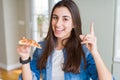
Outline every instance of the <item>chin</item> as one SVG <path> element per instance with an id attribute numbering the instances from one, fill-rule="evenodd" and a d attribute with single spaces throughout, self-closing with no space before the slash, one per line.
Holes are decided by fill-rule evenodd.
<path id="1" fill-rule="evenodd" d="M 55 37 L 60 38 L 64 37 L 60 35 L 55 35 Z"/>

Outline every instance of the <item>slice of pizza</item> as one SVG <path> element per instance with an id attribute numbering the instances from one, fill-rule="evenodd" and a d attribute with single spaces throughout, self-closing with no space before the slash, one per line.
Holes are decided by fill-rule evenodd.
<path id="1" fill-rule="evenodd" d="M 22 45 L 28 45 L 39 48 L 42 48 L 39 43 L 38 44 L 35 40 L 29 39 L 24 38 L 26 37 L 22 37 L 21 41 L 20 39 L 18 43 Z"/>

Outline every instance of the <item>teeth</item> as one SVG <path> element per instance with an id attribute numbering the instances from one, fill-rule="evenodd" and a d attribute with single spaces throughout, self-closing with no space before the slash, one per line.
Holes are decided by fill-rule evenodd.
<path id="1" fill-rule="evenodd" d="M 62 30 L 64 29 L 58 28 L 55 29 L 58 30 Z"/>

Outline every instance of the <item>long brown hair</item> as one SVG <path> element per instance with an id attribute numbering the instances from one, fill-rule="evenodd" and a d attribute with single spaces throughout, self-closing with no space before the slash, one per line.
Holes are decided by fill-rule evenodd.
<path id="1" fill-rule="evenodd" d="M 38 65 L 37 66 L 39 70 L 40 68 L 40 70 L 46 67 L 47 60 L 49 56 L 50 56 L 52 51 L 53 51 L 55 46 L 57 43 L 57 39 L 54 34 L 52 28 L 52 23 L 51 25 L 52 20 L 52 16 L 55 9 L 60 7 L 64 7 L 68 8 L 69 12 L 70 11 L 72 18 L 74 27 L 71 32 L 71 34 L 66 43 L 64 46 L 66 51 L 66 52 L 65 56 L 66 55 L 65 61 L 63 65 L 63 70 L 67 72 L 79 73 L 80 65 L 80 64 L 82 60 L 83 59 L 86 65 L 85 55 L 84 52 L 82 48 L 82 45 L 80 43 L 81 41 L 79 35 L 82 34 L 81 21 L 79 10 L 76 4 L 71 0 L 62 0 L 64 1 L 59 1 L 53 8 L 51 15 L 49 28 L 47 36 L 45 39 L 45 48 L 42 55 L 40 57 L 38 61 Z"/>

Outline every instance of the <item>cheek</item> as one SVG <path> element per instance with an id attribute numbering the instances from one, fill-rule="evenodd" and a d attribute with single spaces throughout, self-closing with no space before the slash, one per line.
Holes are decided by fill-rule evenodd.
<path id="1" fill-rule="evenodd" d="M 65 26 L 69 26 L 70 28 L 73 27 L 73 24 L 71 20 L 67 22 L 66 21 Z"/>
<path id="2" fill-rule="evenodd" d="M 72 27 L 71 26 L 67 26 L 66 28 L 65 26 L 65 32 L 70 33 L 71 33 L 72 29 Z"/>
<path id="3" fill-rule="evenodd" d="M 55 25 L 57 23 L 55 22 L 57 21 L 53 20 L 51 21 L 52 25 Z"/>
<path id="4" fill-rule="evenodd" d="M 68 30 L 72 30 L 73 26 L 71 23 L 69 23 L 65 25 Z"/>
<path id="5" fill-rule="evenodd" d="M 55 23 L 54 21 L 51 22 L 52 26 L 52 29 L 54 29 Z"/>
<path id="6" fill-rule="evenodd" d="M 56 22 L 54 21 L 52 21 L 52 27 L 55 26 Z"/>

